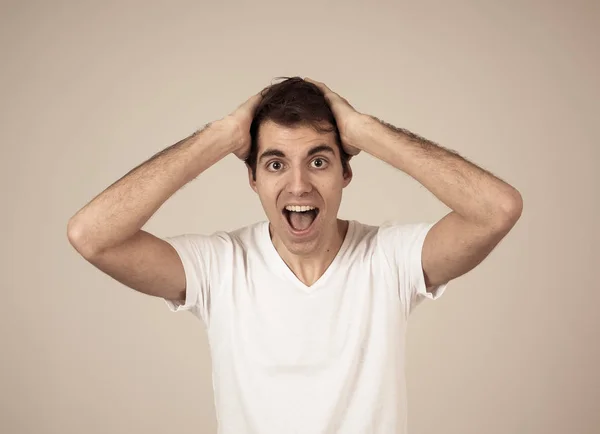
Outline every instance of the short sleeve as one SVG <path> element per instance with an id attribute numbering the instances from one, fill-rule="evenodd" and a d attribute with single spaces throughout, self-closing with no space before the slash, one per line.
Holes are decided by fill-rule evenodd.
<path id="1" fill-rule="evenodd" d="M 433 223 L 421 223 L 403 224 L 390 222 L 379 227 L 377 243 L 382 252 L 387 257 L 387 262 L 396 276 L 398 294 L 405 308 L 406 317 L 425 299 L 435 300 L 442 296 L 448 286 L 447 282 L 426 290 L 425 277 L 422 266 L 422 253 L 424 242 L 429 230 L 433 227 Z"/>
<path id="2" fill-rule="evenodd" d="M 214 276 L 220 272 L 215 268 L 229 261 L 223 257 L 227 254 L 228 238 L 223 233 L 209 235 L 187 234 L 164 238 L 176 251 L 180 258 L 185 272 L 186 286 L 186 293 L 185 300 L 176 300 L 164 299 L 169 309 L 173 312 L 188 311 L 200 319 L 207 327 L 210 321 L 211 307 L 211 301 L 214 296 L 213 290 L 216 285 Z"/>

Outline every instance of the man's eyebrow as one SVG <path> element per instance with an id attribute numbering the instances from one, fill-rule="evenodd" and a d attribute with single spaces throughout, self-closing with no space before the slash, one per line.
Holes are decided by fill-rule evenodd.
<path id="1" fill-rule="evenodd" d="M 321 144 L 310 149 L 306 155 L 311 156 L 318 153 L 324 152 L 328 152 L 334 154 L 335 154 L 334 149 L 330 146 L 325 144 Z"/>
<path id="2" fill-rule="evenodd" d="M 321 144 L 316 146 L 312 148 L 307 152 L 307 156 L 311 156 L 323 152 L 328 152 L 332 154 L 336 154 L 331 146 L 325 144 Z M 277 149 L 269 148 L 263 152 L 260 156 L 258 161 L 261 161 L 266 158 L 270 157 L 274 157 L 285 158 L 285 153 Z"/>
<path id="3" fill-rule="evenodd" d="M 285 154 L 281 151 L 276 149 L 267 149 L 260 155 L 259 160 L 260 161 L 264 159 L 265 158 L 274 156 L 277 157 L 281 158 L 285 158 Z"/>

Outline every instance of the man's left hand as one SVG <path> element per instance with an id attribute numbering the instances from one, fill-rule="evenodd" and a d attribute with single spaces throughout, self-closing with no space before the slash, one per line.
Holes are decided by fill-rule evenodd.
<path id="1" fill-rule="evenodd" d="M 357 130 L 360 126 L 363 115 L 357 111 L 349 104 L 347 100 L 331 90 L 325 84 L 309 78 L 305 78 L 305 81 L 312 83 L 321 90 L 333 113 L 339 130 L 342 141 L 342 145 L 345 152 L 352 156 L 357 155 L 361 150 L 357 145 L 356 140 L 357 134 Z"/>

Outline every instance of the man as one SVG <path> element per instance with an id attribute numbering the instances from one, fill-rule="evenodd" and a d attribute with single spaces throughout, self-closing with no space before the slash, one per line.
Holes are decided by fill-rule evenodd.
<path id="1" fill-rule="evenodd" d="M 205 324 L 210 342 L 219 433 L 385 434 L 406 432 L 404 358 L 406 322 L 411 311 L 423 299 L 437 299 L 450 281 L 464 274 L 481 262 L 513 227 L 521 214 L 522 200 L 516 189 L 457 155 L 425 139 L 355 110 L 349 103 L 322 83 L 295 77 L 273 85 L 255 95 L 231 113 L 138 166 L 91 201 L 70 220 L 67 233 L 73 246 L 92 264 L 132 289 L 164 299 L 172 311 L 191 311 Z M 246 162 L 250 184 L 257 194 L 269 219 L 234 231 L 202 235 L 182 235 L 162 240 L 141 228 L 172 194 L 231 152 Z M 363 150 L 415 178 L 453 211 L 434 224 L 387 223 L 377 227 L 337 218 L 343 190 L 353 178 L 349 160 Z"/>

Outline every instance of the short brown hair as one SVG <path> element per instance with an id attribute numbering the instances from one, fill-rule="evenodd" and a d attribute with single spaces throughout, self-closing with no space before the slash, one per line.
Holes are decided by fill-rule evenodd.
<path id="1" fill-rule="evenodd" d="M 300 77 L 277 77 L 283 80 L 266 88 L 262 91 L 262 99 L 257 108 L 250 128 L 251 146 L 246 162 L 252 171 L 253 178 L 256 179 L 256 169 L 258 149 L 258 134 L 260 125 L 269 120 L 281 126 L 287 127 L 302 126 L 309 126 L 322 133 L 333 132 L 340 152 L 343 171 L 347 172 L 350 157 L 342 147 L 340 135 L 334 115 L 321 90 L 313 84 L 306 81 Z"/>

